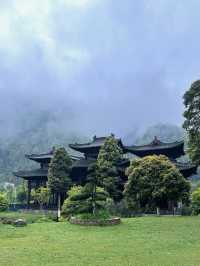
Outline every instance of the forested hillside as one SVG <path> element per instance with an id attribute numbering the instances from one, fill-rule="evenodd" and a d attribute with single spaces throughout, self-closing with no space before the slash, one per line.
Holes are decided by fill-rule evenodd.
<path id="1" fill-rule="evenodd" d="M 7 138 L 3 135 L 0 139 L 0 183 L 6 181 L 13 182 L 17 182 L 16 178 L 12 174 L 12 172 L 17 170 L 30 169 L 34 167 L 36 163 L 30 161 L 25 158 L 25 154 L 36 153 L 42 153 L 49 152 L 53 146 L 63 146 L 67 148 L 69 143 L 71 143 L 85 140 L 84 138 L 76 137 L 80 134 L 70 132 L 63 128 L 56 127 L 55 124 L 49 123 L 51 122 L 40 121 L 40 123 L 32 123 L 35 124 L 31 127 L 26 127 L 20 132 Z"/>

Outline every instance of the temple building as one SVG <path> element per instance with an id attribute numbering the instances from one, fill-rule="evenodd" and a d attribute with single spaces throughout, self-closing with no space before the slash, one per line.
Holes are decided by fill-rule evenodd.
<path id="1" fill-rule="evenodd" d="M 130 146 L 126 146 L 122 143 L 121 139 L 116 139 L 124 154 L 124 158 L 117 166 L 121 176 L 122 182 L 126 182 L 127 178 L 125 175 L 125 170 L 130 164 L 130 159 L 125 155 L 130 154 L 141 158 L 150 155 L 164 155 L 168 157 L 177 167 L 186 179 L 192 175 L 197 173 L 197 166 L 190 163 L 182 163 L 176 159 L 184 155 L 185 155 L 184 148 L 184 141 L 175 142 L 171 143 L 164 143 L 160 141 L 156 136 L 153 141 L 147 145 L 139 146 L 134 145 Z M 69 147 L 80 154 L 80 156 L 71 156 L 73 162 L 72 167 L 71 177 L 74 184 L 80 185 L 84 185 L 86 180 L 87 174 L 87 170 L 90 164 L 96 161 L 100 149 L 105 142 L 106 137 L 98 137 L 94 136 L 92 141 L 88 143 L 80 144 L 76 143 L 74 144 L 70 144 Z M 14 173 L 15 176 L 27 180 L 28 184 L 28 206 L 30 203 L 31 188 L 37 188 L 41 186 L 45 186 L 47 182 L 49 164 L 53 156 L 53 149 L 51 152 L 44 154 L 36 154 L 26 155 L 26 158 L 34 161 L 40 164 L 39 168 L 28 171 L 19 171 Z"/>
<path id="2" fill-rule="evenodd" d="M 149 155 L 164 155 L 168 157 L 176 166 L 185 178 L 188 178 L 193 175 L 197 173 L 197 166 L 189 162 L 184 163 L 178 160 L 180 157 L 185 155 L 184 146 L 184 141 L 178 141 L 170 143 L 167 143 L 161 142 L 156 136 L 153 141 L 150 143 L 146 145 L 138 146 L 134 145 L 132 146 L 128 146 L 124 147 L 126 153 L 129 153 L 137 156 L 142 158 Z"/>

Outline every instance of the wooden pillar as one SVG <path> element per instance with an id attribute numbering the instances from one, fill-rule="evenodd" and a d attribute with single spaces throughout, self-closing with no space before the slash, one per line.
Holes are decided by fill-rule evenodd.
<path id="1" fill-rule="evenodd" d="M 31 192 L 31 180 L 28 180 L 28 191 L 27 200 L 27 204 L 28 210 L 30 206 Z"/>

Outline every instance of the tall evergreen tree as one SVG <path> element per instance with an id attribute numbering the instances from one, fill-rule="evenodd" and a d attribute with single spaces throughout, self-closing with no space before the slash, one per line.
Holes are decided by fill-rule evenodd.
<path id="1" fill-rule="evenodd" d="M 60 148 L 54 151 L 54 155 L 51 161 L 49 166 L 48 179 L 48 186 L 52 193 L 53 193 L 57 194 L 58 202 L 58 219 L 60 218 L 61 200 L 61 196 L 65 196 L 67 190 L 70 188 L 71 184 L 70 172 L 71 172 L 72 161 L 66 150 L 64 148 Z"/>
<path id="2" fill-rule="evenodd" d="M 200 80 L 196 80 L 191 86 L 189 90 L 185 93 L 184 98 L 184 102 L 186 110 L 185 110 L 184 114 L 185 120 L 183 126 L 186 130 L 188 133 L 189 140 L 188 145 L 188 151 L 192 161 L 200 165 Z"/>
<path id="3" fill-rule="evenodd" d="M 119 173 L 117 168 L 117 164 L 122 160 L 123 152 L 121 148 L 118 144 L 118 142 L 112 134 L 111 136 L 107 138 L 104 144 L 101 148 L 98 156 L 97 163 L 97 168 L 99 181 L 100 183 L 109 194 L 111 198 L 112 198 L 116 201 L 121 199 L 122 197 L 121 185 L 121 181 Z"/>

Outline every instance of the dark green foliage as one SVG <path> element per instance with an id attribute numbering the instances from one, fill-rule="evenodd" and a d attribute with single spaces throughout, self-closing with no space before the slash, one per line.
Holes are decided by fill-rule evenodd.
<path id="1" fill-rule="evenodd" d="M 196 215 L 200 214 L 200 188 L 197 188 L 192 194 L 192 205 L 193 213 Z"/>
<path id="2" fill-rule="evenodd" d="M 5 194 L 1 193 L 0 194 L 0 212 L 6 211 L 8 208 L 9 204 Z"/>
<path id="3" fill-rule="evenodd" d="M 12 185 L 10 184 L 6 186 L 6 192 L 5 190 L 7 201 L 8 199 L 9 204 L 10 204 L 14 203 L 16 199 L 15 196 L 16 198 L 15 187 Z"/>
<path id="4" fill-rule="evenodd" d="M 24 183 L 20 185 L 17 187 L 17 202 L 20 203 L 26 203 L 27 199 L 27 189 Z"/>
<path id="5" fill-rule="evenodd" d="M 121 181 L 119 173 L 117 167 L 117 165 L 122 159 L 123 152 L 116 139 L 111 134 L 111 136 L 107 138 L 104 144 L 101 148 L 98 156 L 97 163 L 97 168 L 99 181 L 100 183 L 109 194 L 111 198 L 112 198 L 116 201 L 120 200 L 122 197 L 122 193 L 120 185 L 121 185 Z"/>
<path id="6" fill-rule="evenodd" d="M 200 80 L 196 80 L 191 86 L 189 90 L 185 93 L 184 98 L 184 104 L 186 109 L 184 113 L 185 120 L 183 126 L 186 130 L 188 133 L 188 139 L 189 137 L 188 146 L 188 151 L 190 156 L 192 160 L 193 161 L 199 165 L 200 163 Z"/>
<path id="7" fill-rule="evenodd" d="M 109 200 L 108 200 L 106 204 L 106 208 L 108 212 L 110 215 L 119 217 L 123 217 L 127 218 L 128 217 L 132 217 L 138 215 L 138 212 L 137 214 L 133 211 L 129 209 L 127 205 L 125 200 L 123 198 L 121 201 L 117 202 L 115 202 L 111 199 Z"/>
<path id="8" fill-rule="evenodd" d="M 134 160 L 131 164 L 129 168 L 127 169 L 128 181 L 125 187 L 124 195 L 129 208 L 134 210 L 142 208 L 144 210 L 155 208 L 167 208 L 169 202 L 174 204 L 179 201 L 187 202 L 189 198 L 190 184 L 180 173 L 176 167 L 171 163 L 167 157 L 163 156 L 148 156 L 142 159 Z"/>
<path id="9" fill-rule="evenodd" d="M 94 214 L 88 213 L 83 213 L 76 216 L 78 218 L 85 220 L 105 220 L 110 218 L 110 215 L 108 211 L 106 210 L 100 210 Z"/>
<path id="10" fill-rule="evenodd" d="M 39 204 L 41 209 L 43 208 L 43 206 L 48 204 L 49 202 L 50 196 L 50 192 L 48 188 L 44 187 L 42 187 L 38 188 L 38 189 L 34 191 L 33 199 Z"/>
<path id="11" fill-rule="evenodd" d="M 49 166 L 48 179 L 48 186 L 53 193 L 65 193 L 69 188 L 71 184 L 70 172 L 71 172 L 72 161 L 70 157 L 64 148 L 60 148 L 55 150 L 54 155 L 51 161 Z"/>
<path id="12" fill-rule="evenodd" d="M 96 187 L 95 203 L 95 213 L 94 212 L 94 199 L 93 190 L 91 190 L 91 184 L 87 184 L 83 187 L 79 186 L 76 186 L 72 187 L 70 191 L 68 191 L 68 197 L 65 201 L 62 208 L 62 213 L 64 216 L 68 216 L 75 215 L 83 213 L 89 213 L 93 215 L 98 212 L 100 210 L 105 209 L 106 198 L 107 199 L 108 198 L 108 194 L 101 188 L 100 187 Z"/>

